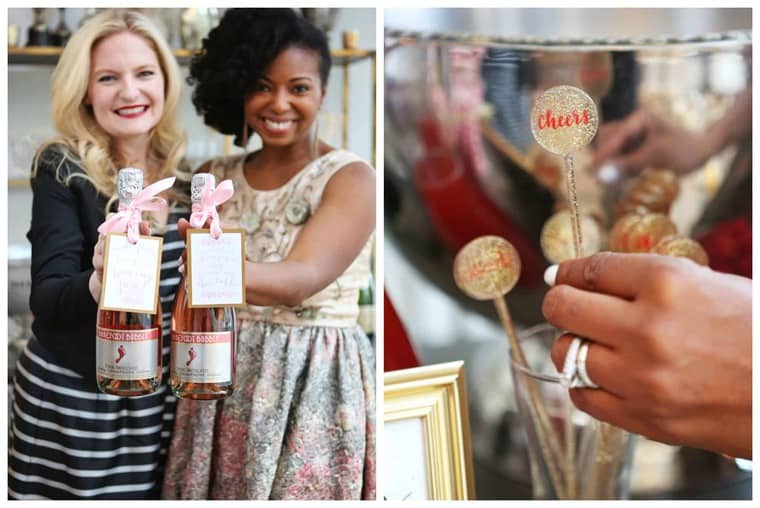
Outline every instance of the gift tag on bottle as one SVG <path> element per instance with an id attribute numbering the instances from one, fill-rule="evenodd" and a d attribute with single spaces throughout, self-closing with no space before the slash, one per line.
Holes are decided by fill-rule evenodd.
<path id="1" fill-rule="evenodd" d="M 141 236 L 134 245 L 129 242 L 126 234 L 118 233 L 109 233 L 106 237 L 102 288 L 101 293 L 101 309 L 156 314 L 158 303 L 161 255 L 163 239 L 159 237 Z"/>
<path id="2" fill-rule="evenodd" d="M 189 229 L 187 247 L 187 288 L 189 296 L 189 304 L 191 308 L 200 307 L 245 306 L 244 253 L 244 245 L 245 233 L 243 229 L 225 229 L 217 239 L 211 237 L 209 229 Z"/>

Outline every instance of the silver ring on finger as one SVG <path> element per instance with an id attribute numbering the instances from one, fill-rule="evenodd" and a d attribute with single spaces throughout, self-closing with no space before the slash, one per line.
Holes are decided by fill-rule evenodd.
<path id="1" fill-rule="evenodd" d="M 577 364 L 577 358 L 582 339 L 579 337 L 573 337 L 565 356 L 562 372 L 560 378 L 560 382 L 563 387 L 567 388 L 571 387 L 576 378 Z"/>
<path id="2" fill-rule="evenodd" d="M 578 351 L 577 360 L 577 377 L 580 382 L 583 385 L 578 387 L 595 389 L 600 387 L 589 376 L 587 368 L 587 360 L 590 343 L 587 341 L 583 341 Z"/>

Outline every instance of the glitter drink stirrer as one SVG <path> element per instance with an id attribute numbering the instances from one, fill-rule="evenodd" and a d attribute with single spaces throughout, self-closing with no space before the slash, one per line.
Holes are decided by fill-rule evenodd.
<path id="1" fill-rule="evenodd" d="M 507 336 L 515 363 L 527 369 L 528 365 L 513 325 L 504 297 L 515 285 L 520 276 L 521 264 L 516 250 L 509 242 L 499 236 L 481 236 L 469 242 L 458 253 L 454 261 L 453 275 L 456 285 L 469 296 L 477 300 L 489 300 L 493 301 L 505 332 Z M 525 376 L 525 385 L 528 402 L 529 417 L 533 423 L 539 443 L 540 450 L 549 473 L 551 482 L 559 499 L 567 499 L 567 490 L 563 484 L 562 469 L 562 452 L 553 432 L 551 422 L 534 379 Z"/>
<path id="2" fill-rule="evenodd" d="M 531 130 L 536 141 L 546 150 L 563 157 L 566 173 L 568 198 L 570 203 L 571 220 L 573 235 L 574 257 L 582 257 L 582 239 L 575 182 L 575 174 L 573 152 L 589 144 L 595 135 L 598 127 L 598 114 L 594 103 L 590 96 L 580 89 L 570 86 L 558 86 L 549 89 L 536 99 L 531 115 Z M 566 445 L 566 481 L 569 499 L 577 497 L 575 475 L 575 437 L 571 415 L 572 408 L 568 400 L 565 423 Z"/>
<path id="3" fill-rule="evenodd" d="M 531 113 L 531 130 L 536 141 L 547 151 L 563 156 L 566 171 L 568 196 L 570 206 L 575 257 L 582 257 L 582 241 L 575 184 L 575 174 L 573 152 L 589 144 L 595 135 L 598 127 L 598 114 L 593 100 L 582 90 L 569 86 L 559 86 L 549 89 L 537 98 Z"/>

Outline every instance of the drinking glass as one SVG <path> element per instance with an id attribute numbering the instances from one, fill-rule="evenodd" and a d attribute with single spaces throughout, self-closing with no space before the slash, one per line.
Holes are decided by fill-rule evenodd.
<path id="1" fill-rule="evenodd" d="M 550 347 L 562 332 L 548 324 L 540 324 L 518 334 L 528 362 L 527 367 L 519 364 L 511 356 L 512 372 L 520 416 L 526 430 L 534 499 L 624 499 L 628 497 L 632 452 L 632 436 L 627 432 L 596 420 L 574 407 L 566 388 L 560 382 L 559 374 L 550 359 Z"/>

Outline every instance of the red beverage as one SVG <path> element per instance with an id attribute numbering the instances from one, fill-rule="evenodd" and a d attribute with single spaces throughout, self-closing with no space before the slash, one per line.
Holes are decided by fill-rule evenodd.
<path id="1" fill-rule="evenodd" d="M 233 307 L 191 308 L 186 287 L 186 275 L 183 275 L 176 294 L 172 311 L 171 328 L 170 386 L 177 397 L 198 400 L 211 400 L 224 398 L 231 394 L 234 388 L 235 370 L 236 327 L 235 311 Z M 194 204 L 200 203 L 200 195 L 207 178 L 214 179 L 212 175 L 201 173 L 193 176 L 191 187 L 191 196 Z"/>
<path id="2" fill-rule="evenodd" d="M 154 392 L 160 384 L 162 371 L 162 338 L 160 302 L 154 314 L 98 309 L 96 336 L 96 375 L 98 387 L 102 392 L 120 396 L 138 396 Z M 141 191 L 143 178 L 142 171 L 138 169 L 128 168 L 119 171 L 118 180 L 119 199 L 121 204 L 128 204 Z"/>
<path id="3" fill-rule="evenodd" d="M 524 287 L 536 287 L 542 280 L 543 261 L 540 254 L 520 226 L 490 201 L 477 182 L 471 162 L 472 156 L 467 157 L 467 151 L 460 148 L 450 147 L 446 139 L 442 125 L 431 119 L 422 119 L 420 126 L 421 136 L 424 144 L 422 156 L 416 162 L 413 171 L 414 183 L 421 197 L 433 227 L 443 242 L 452 252 L 456 252 L 473 239 L 485 235 L 494 235 L 506 238 L 517 250 L 523 263 L 519 284 Z"/>

